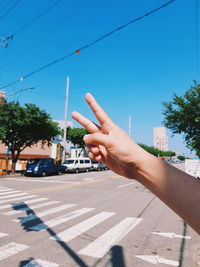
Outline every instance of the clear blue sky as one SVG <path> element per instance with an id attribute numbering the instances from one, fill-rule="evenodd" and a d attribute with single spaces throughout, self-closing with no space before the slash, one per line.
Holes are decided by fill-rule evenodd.
<path id="1" fill-rule="evenodd" d="M 31 76 L 23 81 L 5 89 L 8 97 L 12 92 L 35 85 L 35 90 L 26 90 L 17 99 L 22 103 L 34 103 L 51 114 L 53 119 L 62 120 L 64 115 L 66 76 L 70 76 L 69 103 L 68 121 L 72 111 L 76 110 L 93 119 L 92 115 L 84 100 L 85 93 L 89 91 L 94 95 L 113 120 L 121 126 L 124 130 L 128 132 L 128 116 L 132 115 L 132 136 L 136 141 L 149 145 L 153 145 L 153 127 L 162 126 L 163 117 L 162 112 L 162 102 L 171 100 L 174 93 L 181 95 L 192 85 L 194 79 L 198 80 L 197 65 L 196 20 L 196 0 L 178 0 L 165 8 L 117 32 L 93 46 L 67 59 Z M 61 0 L 58 4 L 34 23 L 16 35 L 7 48 L 0 47 L 0 86 L 3 86 L 54 60 L 66 55 L 76 49 L 93 41 L 101 36 L 167 2 L 163 0 L 100 0 L 84 0 L 72 1 Z M 6 16 L 0 20 L 0 36 L 8 36 L 16 32 L 55 2 L 55 0 L 31 1 L 21 0 L 17 6 Z M 168 130 L 169 138 L 169 149 L 189 154 L 184 145 L 182 137 L 178 136 L 171 138 L 171 134 Z M 0 0 L 0 18 L 17 1 L 13 0 Z"/>

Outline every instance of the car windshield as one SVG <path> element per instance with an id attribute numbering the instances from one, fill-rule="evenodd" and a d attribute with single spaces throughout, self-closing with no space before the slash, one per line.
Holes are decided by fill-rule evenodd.
<path id="1" fill-rule="evenodd" d="M 63 163 L 66 164 L 73 164 L 74 162 L 74 160 L 67 160 Z"/>
<path id="2" fill-rule="evenodd" d="M 29 165 L 34 165 L 39 163 L 41 159 L 30 159 L 28 162 Z"/>

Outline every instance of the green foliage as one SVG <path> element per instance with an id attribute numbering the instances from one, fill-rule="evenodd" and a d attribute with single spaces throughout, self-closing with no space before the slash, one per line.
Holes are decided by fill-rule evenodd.
<path id="1" fill-rule="evenodd" d="M 82 148 L 86 147 L 85 146 L 83 139 L 84 135 L 89 133 L 86 129 L 82 128 L 72 128 L 68 127 L 67 130 L 67 140 L 70 141 L 75 145 L 77 145 L 81 147 Z"/>
<path id="2" fill-rule="evenodd" d="M 17 102 L 4 102 L 6 104 L 0 105 L 0 139 L 5 145 L 9 147 L 12 157 L 13 164 L 17 162 L 20 152 L 24 150 L 26 147 L 30 147 L 35 144 L 41 141 L 42 145 L 46 144 L 51 145 L 53 137 L 60 134 L 60 129 L 57 123 L 52 121 L 50 115 L 33 104 L 27 104 L 23 107 Z"/>
<path id="3" fill-rule="evenodd" d="M 176 153 L 171 151 L 162 151 L 152 146 L 148 146 L 143 144 L 139 144 L 143 149 L 152 154 L 155 156 L 166 157 L 171 157 L 176 155 Z"/>
<path id="4" fill-rule="evenodd" d="M 187 158 L 181 155 L 180 155 L 176 157 L 181 161 L 183 161 Z"/>
<path id="5" fill-rule="evenodd" d="M 195 151 L 200 158 L 200 84 L 196 84 L 198 83 L 194 81 L 194 85 L 189 88 L 184 94 L 183 96 L 174 95 L 172 101 L 163 103 L 164 110 L 163 113 L 165 117 L 164 121 L 164 125 L 171 130 L 173 134 L 183 134 L 185 142 L 188 148 Z"/>

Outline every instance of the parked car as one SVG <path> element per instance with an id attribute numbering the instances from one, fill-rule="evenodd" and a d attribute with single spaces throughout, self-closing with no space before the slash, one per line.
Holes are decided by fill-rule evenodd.
<path id="1" fill-rule="evenodd" d="M 60 174 L 65 172 L 66 170 L 66 166 L 60 165 L 55 165 L 54 160 L 53 158 L 36 158 L 29 160 L 26 166 L 26 169 L 24 173 L 25 176 L 43 176 L 55 174 Z"/>
<path id="2" fill-rule="evenodd" d="M 77 173 L 86 171 L 87 172 L 91 170 L 92 164 L 90 159 L 88 158 L 70 158 L 66 160 L 65 160 L 63 164 L 65 167 L 66 165 L 66 172 L 75 172 Z"/>
<path id="3" fill-rule="evenodd" d="M 108 167 L 102 162 L 100 162 L 92 161 L 92 170 L 96 171 L 107 170 L 108 170 Z"/>

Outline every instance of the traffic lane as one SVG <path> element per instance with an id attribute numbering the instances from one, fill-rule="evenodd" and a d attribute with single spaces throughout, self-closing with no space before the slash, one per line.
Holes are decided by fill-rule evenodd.
<path id="1" fill-rule="evenodd" d="M 155 241 L 155 246 L 149 245 L 154 242 L 150 239 L 162 239 L 161 243 L 166 244 L 165 238 L 159 236 L 151 237 L 151 232 L 161 231 L 163 232 L 168 231 L 180 234 L 182 231 L 182 225 L 179 217 L 173 213 L 147 190 L 142 186 L 136 183 L 128 186 L 119 187 L 119 184 L 123 185 L 127 184 L 124 179 L 111 179 L 99 184 L 95 183 L 87 185 L 82 192 L 87 195 L 81 195 L 80 186 L 73 189 L 75 191 L 67 190 L 60 190 L 56 192 L 51 191 L 47 193 L 50 198 L 58 199 L 60 196 L 60 192 L 66 193 L 59 200 L 63 199 L 62 203 L 69 203 L 73 196 L 77 197 L 73 200 L 77 200 L 78 208 L 85 205 L 96 209 L 90 214 L 93 215 L 100 212 L 113 212 L 116 214 L 107 221 L 100 227 L 102 228 L 96 227 L 89 233 L 81 235 L 78 239 L 70 241 L 68 248 L 71 248 L 75 252 L 84 247 L 85 243 L 81 243 L 94 240 L 100 233 L 102 233 L 128 216 L 136 217 L 140 216 L 142 219 L 141 223 L 118 244 L 119 248 L 123 248 L 123 253 L 130 264 L 134 262 L 141 264 L 141 260 L 135 258 L 135 255 L 141 255 L 142 251 L 154 255 L 158 252 L 161 256 L 170 257 L 170 249 L 174 250 L 173 259 L 178 259 L 179 257 L 177 249 L 181 245 L 178 241 L 178 239 L 173 239 L 174 248 L 164 246 L 161 250 L 162 246 Z M 28 237 L 22 235 L 17 241 L 22 243 L 27 241 L 33 251 L 32 255 L 39 255 L 45 245 L 42 242 L 43 238 L 46 238 L 50 234 L 46 231 L 42 233 L 34 234 L 29 232 Z M 59 249 L 59 245 L 54 242 L 49 242 L 45 239 L 45 243 L 48 248 L 47 254 L 49 252 L 51 247 L 58 250 L 62 263 L 65 258 L 67 250 Z M 79 222 L 80 221 L 76 219 L 72 221 L 56 228 L 56 233 Z M 86 256 L 83 256 L 86 262 L 95 262 L 94 258 Z M 134 245 L 138 239 L 138 244 L 135 245 L 140 248 L 144 244 L 142 250 L 137 251 Z M 160 221 L 160 227 L 165 225 L 163 222 L 167 222 L 164 228 L 154 227 L 155 225 L 159 226 Z M 148 251 L 146 247 L 153 248 L 153 251 Z M 166 215 L 163 220 L 162 210 Z M 82 219 L 86 219 L 89 215 L 85 215 Z M 169 225 L 174 227 L 171 229 L 167 228 Z M 67 254 L 70 259 L 69 260 L 75 261 Z M 65 198 L 67 193 L 68 193 L 69 198 Z M 54 214 L 48 217 L 53 218 Z M 54 255 L 54 249 L 52 251 L 52 255 Z M 164 253 L 167 249 L 168 254 Z M 132 258 L 129 259 L 129 253 Z M 57 258 L 53 258 L 55 261 Z"/>
<path id="2" fill-rule="evenodd" d="M 0 179 L 0 185 L 11 187 L 14 189 L 19 190 L 22 188 L 24 190 L 29 190 L 44 187 L 56 185 L 60 186 L 70 184 L 76 184 L 80 183 L 84 181 L 91 181 L 102 177 L 116 177 L 116 175 L 111 171 L 105 171 L 103 172 L 96 172 L 80 173 L 76 174 L 72 173 L 68 174 L 56 175 L 44 177 L 28 177 L 22 176 L 3 178 Z"/>
<path id="3" fill-rule="evenodd" d="M 78 251 L 85 246 L 89 239 L 91 241 L 95 239 L 99 235 L 106 231 L 115 224 L 127 216 L 139 216 L 142 218 L 142 222 L 118 244 L 119 248 L 123 248 L 123 256 L 130 267 L 134 261 L 134 266 L 141 265 L 141 259 L 136 259 L 136 255 L 158 255 L 165 256 L 166 259 L 173 259 L 175 260 L 179 258 L 179 252 L 180 244 L 178 239 L 171 241 L 169 238 L 167 241 L 161 237 L 152 235 L 152 232 L 160 231 L 165 232 L 174 232 L 180 235 L 182 228 L 181 221 L 175 214 L 150 193 L 146 190 L 140 190 L 137 198 L 133 198 L 132 193 L 136 196 L 136 192 L 129 188 L 130 192 L 130 197 L 123 198 L 124 195 L 127 196 L 128 192 L 126 188 L 126 194 L 119 194 L 119 202 L 112 205 L 110 199 L 109 205 L 103 206 L 101 202 L 90 215 L 103 211 L 112 211 L 116 214 L 102 225 L 100 229 L 95 228 L 90 231 L 90 234 L 81 235 L 78 240 L 70 241 L 70 248 L 74 251 Z M 49 232 L 37 234 L 29 233 L 28 238 L 30 246 L 34 246 L 36 248 L 31 248 L 31 255 L 39 255 L 44 245 L 42 245 L 42 240 L 48 237 L 49 233 Z M 66 257 L 66 250 L 59 249 L 59 245 L 55 243 L 51 243 L 45 241 L 45 247 L 48 248 L 48 253 L 52 247 L 52 256 L 55 251 L 54 249 L 58 250 L 56 255 L 60 255 L 61 264 Z M 56 231 L 58 232 L 75 224 L 78 223 L 78 219 L 59 227 Z M 85 262 L 91 266 L 96 260 L 91 257 L 83 256 Z M 23 235 L 17 239 L 17 242 L 22 243 L 28 240 Z M 102 261 L 109 260 L 113 252 L 112 249 Z M 111 189 L 109 193 L 113 194 L 115 200 L 115 195 Z M 150 195 L 145 201 L 145 195 Z M 69 262 L 75 260 L 69 257 Z M 58 263 L 57 256 L 54 261 Z M 84 216 L 84 220 L 88 216 Z M 142 266 L 146 266 L 144 262 Z"/>

